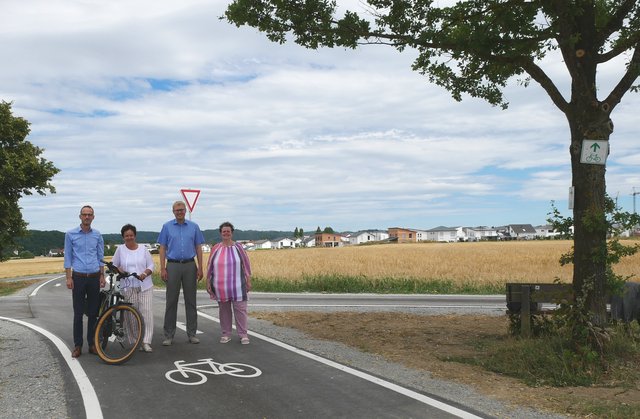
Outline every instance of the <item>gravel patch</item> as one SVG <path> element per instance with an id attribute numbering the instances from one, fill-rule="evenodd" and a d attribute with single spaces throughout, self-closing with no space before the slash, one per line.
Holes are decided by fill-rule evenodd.
<path id="1" fill-rule="evenodd" d="M 65 385 L 59 359 L 53 352 L 54 348 L 47 342 L 47 338 L 25 326 L 10 321 L 0 320 L 0 418 L 4 419 L 27 418 L 69 418 L 66 405 Z"/>

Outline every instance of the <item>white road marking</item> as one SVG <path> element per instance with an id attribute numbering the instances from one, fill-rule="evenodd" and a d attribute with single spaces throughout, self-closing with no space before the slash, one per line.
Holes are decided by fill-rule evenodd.
<path id="1" fill-rule="evenodd" d="M 363 372 L 338 363 L 333 361 L 305 351 L 256 332 L 248 331 L 248 334 L 295 353 L 339 370 L 353 375 L 396 392 L 428 405 L 432 406 L 438 409 L 464 419 L 482 419 L 480 417 L 432 398 Z M 205 318 L 219 323 L 219 319 L 199 311 L 198 315 Z"/>
<path id="2" fill-rule="evenodd" d="M 41 284 L 33 290 L 29 297 L 35 297 L 40 288 L 51 282 L 65 277 L 65 275 L 60 275 L 62 276 L 55 277 Z M 62 284 L 56 284 L 56 286 L 60 286 Z"/>
<path id="3" fill-rule="evenodd" d="M 5 320 L 14 322 L 30 328 L 40 333 L 53 342 L 63 356 L 73 375 L 77 383 L 81 393 L 87 418 L 96 419 L 102 419 L 103 416 L 97 395 L 89 379 L 81 365 L 76 359 L 71 357 L 70 351 L 61 339 L 50 332 L 38 326 L 19 320 L 0 316 L 0 320 Z"/>
<path id="4" fill-rule="evenodd" d="M 176 323 L 176 327 L 181 329 L 182 330 L 186 332 L 187 331 L 186 324 L 183 322 L 177 321 Z M 196 330 L 196 334 L 203 334 L 203 332 L 199 330 Z"/>

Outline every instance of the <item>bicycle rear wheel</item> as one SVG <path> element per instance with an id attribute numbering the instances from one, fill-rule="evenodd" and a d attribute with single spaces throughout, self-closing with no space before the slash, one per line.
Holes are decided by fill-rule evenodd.
<path id="1" fill-rule="evenodd" d="M 144 326 L 143 319 L 137 309 L 130 305 L 126 304 L 120 304 L 111 307 L 100 316 L 97 323 L 94 338 L 98 355 L 105 363 L 112 364 L 121 364 L 127 361 L 131 358 L 142 341 Z"/>

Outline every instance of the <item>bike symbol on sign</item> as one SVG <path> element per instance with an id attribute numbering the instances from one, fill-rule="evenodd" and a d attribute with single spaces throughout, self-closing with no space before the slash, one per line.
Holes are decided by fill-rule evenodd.
<path id="1" fill-rule="evenodd" d="M 597 154 L 593 153 L 586 157 L 586 162 L 591 163 L 598 163 L 602 160 Z"/>
<path id="2" fill-rule="evenodd" d="M 249 365 L 238 363 L 217 363 L 211 358 L 197 360 L 200 362 L 186 363 L 182 360 L 173 362 L 177 368 L 167 372 L 165 376 L 168 380 L 177 384 L 188 385 L 198 385 L 207 382 L 207 374 L 212 375 L 228 375 L 241 378 L 251 378 L 261 376 L 261 371 L 257 368 Z M 196 368 L 201 365 L 205 368 Z"/>

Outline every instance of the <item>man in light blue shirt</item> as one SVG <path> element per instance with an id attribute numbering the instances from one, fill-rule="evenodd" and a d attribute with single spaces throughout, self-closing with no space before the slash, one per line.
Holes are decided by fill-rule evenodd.
<path id="1" fill-rule="evenodd" d="M 198 225 L 185 219 L 186 213 L 185 203 L 177 200 L 173 205 L 173 211 L 175 219 L 169 221 L 164 224 L 158 237 L 161 278 L 166 284 L 166 304 L 164 322 L 164 346 L 171 345 L 175 334 L 177 317 L 177 308 L 181 286 L 183 288 L 188 338 L 190 343 L 199 344 L 199 339 L 195 336 L 197 329 L 197 311 L 196 306 L 197 284 L 203 277 L 202 250 L 201 246 L 204 242 L 204 237 Z M 197 258 L 197 266 L 194 259 Z"/>
<path id="2" fill-rule="evenodd" d="M 81 208 L 79 217 L 81 221 L 80 226 L 66 232 L 64 250 L 64 266 L 66 274 L 66 282 L 67 288 L 72 290 L 72 297 L 74 314 L 73 326 L 74 349 L 71 356 L 75 358 L 80 357 L 83 343 L 83 317 L 86 304 L 87 312 L 87 340 L 90 354 L 98 354 L 94 345 L 94 334 L 98 311 L 99 297 L 100 288 L 105 286 L 104 270 L 102 261 L 104 257 L 104 241 L 99 231 L 90 227 L 94 217 L 94 209 L 90 206 L 86 205 Z"/>

